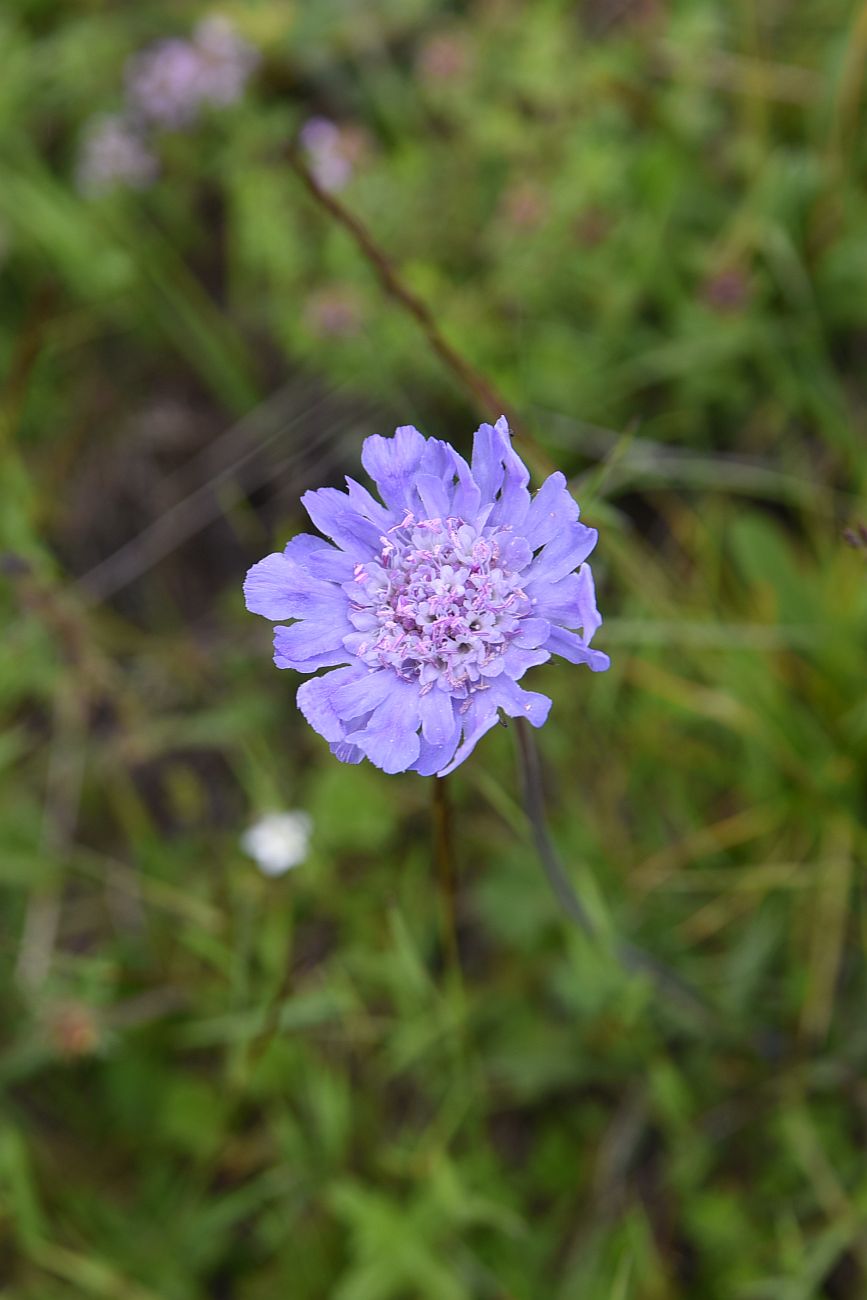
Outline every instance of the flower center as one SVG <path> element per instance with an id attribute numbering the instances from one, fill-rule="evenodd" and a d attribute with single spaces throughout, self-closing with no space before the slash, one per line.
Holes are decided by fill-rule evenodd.
<path id="1" fill-rule="evenodd" d="M 463 697 L 485 684 L 484 679 L 503 671 L 502 658 L 532 605 L 522 589 L 520 569 L 530 558 L 510 528 L 481 528 L 458 518 L 416 520 L 409 512 L 403 522 L 382 538 L 383 548 L 377 559 L 356 565 L 354 580 L 345 587 L 351 598 L 351 620 L 359 634 L 352 645 L 359 657 L 372 667 L 392 667 L 401 678 L 420 682 L 423 691 L 437 685 Z"/>

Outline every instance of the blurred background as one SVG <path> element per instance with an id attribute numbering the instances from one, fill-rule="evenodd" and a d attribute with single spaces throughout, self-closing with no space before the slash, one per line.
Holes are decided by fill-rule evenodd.
<path id="1" fill-rule="evenodd" d="M 865 889 L 867 403 L 866 5 L 845 0 L 375 0 L 254 0 L 221 6 L 141 0 L 7 0 L 0 11 L 0 892 L 0 1290 L 10 1300 L 667 1300 L 842 1300 L 867 1295 Z M 298 494 L 357 472 L 361 438 L 409 422 L 466 450 L 491 397 L 518 416 L 533 469 L 562 468 L 601 539 L 593 561 L 612 671 L 599 677 L 558 662 L 531 673 L 555 705 L 539 738 L 553 839 L 599 933 L 591 942 L 560 912 L 533 853 L 508 729 L 496 729 L 453 778 L 463 989 L 443 971 L 427 780 L 338 764 L 295 711 L 296 676 L 272 668 L 269 626 L 242 610 L 245 568 L 303 527 Z M 627 970 L 615 953 L 638 944 L 669 973 Z"/>

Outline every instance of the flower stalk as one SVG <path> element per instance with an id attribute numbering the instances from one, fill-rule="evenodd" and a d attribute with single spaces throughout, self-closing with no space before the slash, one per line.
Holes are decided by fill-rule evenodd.
<path id="1" fill-rule="evenodd" d="M 538 752 L 532 733 L 525 719 L 519 717 L 516 721 L 517 748 L 524 807 L 540 862 L 553 892 L 563 912 L 592 941 L 598 943 L 603 938 L 576 892 L 554 847 L 547 828 L 541 770 Z M 647 975 L 658 989 L 683 1008 L 707 1021 L 714 1020 L 714 1014 L 704 998 L 690 985 L 658 959 L 628 941 L 616 940 L 613 946 L 613 954 L 625 971 Z"/>
<path id="2" fill-rule="evenodd" d="M 432 782 L 432 815 L 436 863 L 440 904 L 444 959 L 458 980 L 462 981 L 462 972 L 459 941 L 458 914 L 457 875 L 449 778 L 433 777 Z"/>

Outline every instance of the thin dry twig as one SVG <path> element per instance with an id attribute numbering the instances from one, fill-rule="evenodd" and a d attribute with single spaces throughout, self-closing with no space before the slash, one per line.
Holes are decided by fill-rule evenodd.
<path id="1" fill-rule="evenodd" d="M 428 305 L 407 287 L 391 261 L 361 221 L 331 193 L 322 188 L 305 164 L 296 148 L 290 148 L 287 154 L 288 162 L 317 204 L 349 234 L 362 256 L 374 272 L 387 295 L 415 320 L 431 349 L 474 400 L 483 416 L 488 420 L 502 414 L 509 420 L 515 443 L 536 473 L 547 475 L 552 469 L 548 458 L 528 432 L 522 420 L 509 400 L 446 339 Z"/>
<path id="2" fill-rule="evenodd" d="M 262 467 L 258 475 L 251 474 L 248 467 L 266 447 L 285 435 L 302 420 L 315 414 L 332 395 L 318 397 L 287 420 L 285 413 L 286 400 L 294 389 L 294 382 L 286 385 L 228 429 L 219 439 L 218 448 L 223 449 L 247 438 L 251 439 L 251 446 L 180 499 L 132 538 L 82 576 L 77 583 L 85 604 L 103 602 L 134 581 L 183 543 L 203 529 L 225 510 L 227 503 L 225 492 L 218 497 L 217 489 L 234 490 L 236 496 L 262 486 L 276 472 L 271 464 Z M 318 449 L 332 437 L 333 429 L 329 428 L 297 450 L 283 468 Z M 211 445 L 205 452 L 209 463 L 213 463 L 215 447 Z"/>

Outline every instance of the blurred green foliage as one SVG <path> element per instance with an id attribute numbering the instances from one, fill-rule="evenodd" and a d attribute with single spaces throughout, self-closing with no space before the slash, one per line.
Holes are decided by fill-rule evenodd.
<path id="1" fill-rule="evenodd" d="M 151 190 L 84 197 L 75 183 L 79 145 L 91 116 L 121 108 L 124 59 L 155 38 L 188 33 L 205 8 L 114 0 L 9 0 L 0 13 L 0 599 L 5 633 L 0 643 L 0 1285 L 8 1300 L 321 1300 L 669 1300 L 852 1300 L 867 1293 L 864 905 L 867 599 L 865 553 L 841 539 L 865 515 L 867 280 L 864 101 L 867 8 L 844 0 L 625 0 L 226 4 L 224 11 L 263 56 L 243 103 L 156 139 L 162 174 Z M 595 567 L 613 671 L 597 679 L 562 664 L 534 671 L 556 704 L 541 737 L 553 836 L 602 937 L 591 943 L 560 914 L 531 851 L 508 731 L 496 731 L 454 779 L 464 986 L 444 972 L 426 781 L 338 765 L 295 713 L 292 676 L 271 669 L 267 628 L 241 611 L 243 570 L 299 527 L 298 493 L 356 468 L 361 436 L 411 421 L 466 448 L 478 411 L 348 235 L 307 193 L 285 160 L 288 144 L 312 114 L 336 120 L 353 139 L 355 174 L 341 196 L 461 354 L 508 398 L 546 459 L 564 468 L 601 538 Z M 308 862 L 279 880 L 261 877 L 237 841 L 260 811 L 304 807 L 315 823 Z M 616 962 L 614 937 L 640 945 L 702 996 L 702 1010 Z"/>

